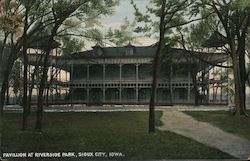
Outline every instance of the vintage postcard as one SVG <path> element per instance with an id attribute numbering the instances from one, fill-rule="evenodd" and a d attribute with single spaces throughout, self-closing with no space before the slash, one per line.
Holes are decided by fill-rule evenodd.
<path id="1" fill-rule="evenodd" d="M 48 161 L 130 160 L 142 161 L 147 160 L 165 161 L 180 160 L 186 161 L 217 160 L 227 161 L 250 160 L 250 87 L 250 24 L 250 4 L 248 0 L 96 0 L 0 0 L 0 103 L 1 117 L 0 160 L 5 161 L 31 161 L 35 160 Z"/>

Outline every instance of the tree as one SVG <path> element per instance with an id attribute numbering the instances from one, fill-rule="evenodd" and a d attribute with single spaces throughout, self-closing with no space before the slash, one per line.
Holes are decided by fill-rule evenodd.
<path id="1" fill-rule="evenodd" d="M 204 12 L 212 11 L 215 13 L 211 15 L 215 19 L 218 25 L 217 26 L 216 33 L 225 38 L 226 44 L 220 45 L 224 47 L 229 54 L 232 60 L 234 80 L 235 84 L 235 104 L 238 110 L 241 115 L 247 115 L 246 112 L 245 102 L 246 92 L 245 90 L 246 88 L 245 84 L 247 80 L 247 77 L 245 65 L 245 55 L 246 39 L 247 33 L 250 23 L 250 9 L 249 2 L 244 0 L 240 0 L 236 1 L 237 0 L 220 1 L 210 0 L 212 1 L 205 0 L 201 0 L 196 2 L 198 9 L 201 5 Z"/>
<path id="2" fill-rule="evenodd" d="M 202 14 L 200 15 L 205 18 L 202 19 L 197 23 L 191 25 L 184 28 L 179 28 L 176 37 L 179 37 L 178 43 L 182 46 L 184 50 L 190 54 L 192 56 L 201 62 L 206 65 L 209 65 L 214 68 L 217 67 L 223 68 L 229 70 L 233 68 L 233 66 L 228 63 L 225 66 L 225 63 L 220 64 L 212 62 L 203 58 L 199 57 L 194 54 L 196 52 L 205 52 L 209 55 L 209 52 L 215 53 L 215 52 L 223 54 L 227 54 L 228 52 L 227 47 L 225 47 L 228 41 L 227 41 L 226 37 L 221 34 L 219 29 L 221 28 L 220 24 L 217 19 L 213 15 L 215 14 L 213 10 L 209 10 L 205 9 L 203 10 L 198 7 L 202 6 L 203 5 L 198 4 L 200 5 L 193 5 L 193 11 L 198 11 L 197 15 L 198 14 Z M 227 91 L 228 93 L 232 94 L 231 89 L 228 88 Z M 213 92 L 216 93 L 217 89 L 218 88 Z M 193 78 L 193 83 L 196 84 L 194 83 L 194 79 Z"/>
<path id="3" fill-rule="evenodd" d="M 147 12 L 150 14 L 144 14 L 140 13 L 133 0 L 131 2 L 135 9 L 136 20 L 139 22 L 143 22 L 146 24 L 143 26 L 138 26 L 136 29 L 137 32 L 143 32 L 149 35 L 156 34 L 154 33 L 159 33 L 159 41 L 157 44 L 157 49 L 154 60 L 153 67 L 153 75 L 152 90 L 149 107 L 149 133 L 155 133 L 155 117 L 154 119 L 155 102 L 157 90 L 157 78 L 159 70 L 160 63 L 159 59 L 162 51 L 167 43 L 170 47 L 175 41 L 173 34 L 176 28 L 190 23 L 196 21 L 200 19 L 200 17 L 196 18 L 192 18 L 192 13 L 189 20 L 186 16 L 187 15 L 186 11 L 193 5 L 194 1 L 190 0 L 151 0 L 150 2 L 152 7 L 147 7 Z M 160 18 L 160 21 L 155 21 L 155 17 Z"/>
<path id="4" fill-rule="evenodd" d="M 6 35 L 7 35 L 6 39 L 6 43 L 3 47 L 2 54 L 5 63 L 1 63 L 2 67 L 5 67 L 5 70 L 3 70 L 1 75 L 3 76 L 1 92 L 0 101 L 0 105 L 1 113 L 3 113 L 3 107 L 5 100 L 5 95 L 8 85 L 9 76 L 15 61 L 20 57 L 20 55 L 25 53 L 25 50 L 22 50 L 23 45 L 27 43 L 30 38 L 35 34 L 42 30 L 47 26 L 52 23 L 53 23 L 53 19 L 48 19 L 42 23 L 42 21 L 45 17 L 49 15 L 51 11 L 46 12 L 45 8 L 48 8 L 49 1 L 38 1 L 34 2 L 30 0 L 24 0 L 22 1 L 13 0 L 9 1 L 3 1 L 4 8 L 0 11 L 5 11 L 3 15 L 4 25 L 0 31 Z M 31 5 L 30 12 L 27 12 L 25 7 Z M 27 28 L 24 30 L 24 26 Z M 14 16 L 15 19 L 11 18 Z M 29 18 L 26 17 L 29 16 Z M 28 31 L 27 32 L 22 31 Z"/>
<path id="5" fill-rule="evenodd" d="M 1 84 L 0 105 L 0 109 L 1 115 L 3 112 L 3 106 L 5 101 L 5 97 L 6 91 L 8 88 L 8 81 L 10 73 L 11 70 L 14 64 L 14 60 L 16 59 L 16 55 L 17 51 L 21 48 L 21 46 L 16 44 L 14 41 L 16 41 L 16 35 L 19 35 L 21 29 L 23 16 L 20 12 L 19 8 L 20 8 L 19 2 L 14 0 L 12 0 L 6 1 L 4 0 L 0 2 L 0 35 L 4 37 L 2 42 L 1 43 L 0 55 L 1 75 Z M 22 41 L 18 40 L 20 44 L 20 42 Z"/>
<path id="6" fill-rule="evenodd" d="M 27 52 L 28 48 L 28 43 L 27 34 L 29 26 L 28 27 L 29 23 L 28 21 L 30 12 L 32 5 L 33 5 L 31 0 L 24 1 L 24 5 L 23 3 L 25 9 L 24 16 L 24 23 L 22 39 L 22 52 L 24 68 L 23 73 L 23 100 L 22 98 L 23 113 L 22 130 L 26 130 L 27 128 L 27 119 L 29 114 L 29 110 L 31 109 L 28 109 L 29 105 L 28 104 L 28 67 L 28 62 L 29 64 Z"/>
<path id="7" fill-rule="evenodd" d="M 149 133 L 155 133 L 155 107 L 155 103 L 157 88 L 157 80 L 159 64 L 160 63 L 159 61 L 160 55 L 165 44 L 164 40 L 165 28 L 165 24 L 164 26 L 165 20 L 165 16 L 166 0 L 163 0 L 161 6 L 160 23 L 160 32 L 159 45 L 158 43 L 156 54 L 154 60 L 153 67 L 154 71 L 153 74 L 152 91 L 149 108 Z"/>
<path id="8" fill-rule="evenodd" d="M 250 60 L 250 35 L 248 34 L 247 37 L 247 42 L 246 46 L 247 54 L 248 59 Z M 248 85 L 250 88 L 250 63 L 247 63 L 247 79 Z M 249 34 L 250 29 L 248 29 L 248 32 Z"/>
<path id="9" fill-rule="evenodd" d="M 35 129 L 40 132 L 41 132 L 42 128 L 42 123 L 43 105 L 44 99 L 43 101 L 44 90 L 46 86 L 47 77 L 48 69 L 48 64 L 49 56 L 52 50 L 53 49 L 51 45 L 54 39 L 57 35 L 59 33 L 61 33 L 60 29 L 65 31 L 67 28 L 64 24 L 65 21 L 74 15 L 74 18 L 78 18 L 82 20 L 91 18 L 92 20 L 102 14 L 105 15 L 109 14 L 112 12 L 112 8 L 116 3 L 117 5 L 117 1 L 113 0 L 107 1 L 101 1 L 97 0 L 93 1 L 88 0 L 82 1 L 78 0 L 74 1 L 70 1 L 64 0 L 66 1 L 58 1 L 54 3 L 52 1 L 52 16 L 55 22 L 49 29 L 50 29 L 50 34 L 48 38 L 48 45 L 45 50 L 44 60 L 42 66 L 42 76 L 40 82 L 38 97 L 37 108 L 37 116 Z"/>
<path id="10" fill-rule="evenodd" d="M 27 85 L 27 68 L 28 64 L 27 55 L 27 48 L 31 47 L 33 42 L 39 41 L 41 39 L 47 39 L 47 47 L 44 49 L 43 68 L 39 93 L 40 94 L 38 98 L 42 98 L 45 85 L 44 85 L 47 80 L 47 71 L 48 57 L 53 48 L 51 44 L 55 37 L 59 35 L 58 29 L 61 28 L 60 32 L 65 31 L 73 27 L 66 24 L 66 19 L 72 18 L 72 19 L 77 17 L 82 23 L 84 22 L 85 26 L 90 26 L 91 23 L 96 23 L 95 19 L 100 17 L 100 15 L 112 13 L 112 7 L 118 3 L 118 0 L 100 1 L 96 0 L 92 1 L 88 0 L 82 1 L 55 1 L 51 0 L 43 1 L 32 1 L 30 0 L 18 1 L 12 0 L 14 1 L 0 1 L 4 4 L 1 10 L 1 16 L 0 20 L 5 23 L 0 25 L 1 29 L 1 35 L 3 32 L 4 38 L 4 42 L 1 46 L 1 58 L 4 57 L 6 64 L 5 63 L 6 69 L 2 73 L 3 77 L 0 101 L 1 113 L 3 112 L 3 107 L 5 100 L 5 95 L 8 85 L 10 73 L 16 59 L 22 55 L 24 59 L 24 72 L 23 87 L 24 85 L 23 104 L 24 109 L 23 118 L 23 130 L 25 130 L 27 126 L 27 118 L 29 111 L 29 105 L 27 101 L 28 86 Z M 37 35 L 46 32 L 50 32 L 50 35 L 43 37 Z M 31 98 L 32 90 L 33 86 L 30 87 L 29 94 L 29 101 Z M 42 105 L 43 100 L 39 100 L 40 105 Z"/>

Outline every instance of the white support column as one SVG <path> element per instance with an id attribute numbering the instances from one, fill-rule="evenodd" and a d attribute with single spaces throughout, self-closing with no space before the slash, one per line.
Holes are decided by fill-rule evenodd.
<path id="1" fill-rule="evenodd" d="M 87 64 L 87 80 L 88 82 L 90 78 L 88 77 L 90 77 L 89 74 L 90 76 L 89 70 L 90 66 L 91 65 Z"/>
<path id="2" fill-rule="evenodd" d="M 66 81 L 65 81 L 68 85 L 69 81 L 69 77 L 68 74 L 69 74 L 68 70 L 68 66 L 66 64 L 66 70 L 65 71 L 66 75 L 65 73 L 66 77 Z M 66 86 L 65 90 L 66 88 L 66 96 L 68 96 L 68 90 L 69 86 Z M 56 90 L 56 92 L 57 92 L 57 91 Z"/>
<path id="3" fill-rule="evenodd" d="M 48 74 L 49 74 L 48 78 L 47 79 L 48 79 L 48 81 L 50 80 L 50 81 L 52 81 L 52 77 L 53 77 L 53 71 L 54 71 L 54 67 L 53 66 L 49 67 L 49 71 Z M 49 91 L 48 91 L 48 95 L 51 95 L 52 96 L 53 95 L 53 92 L 51 92 L 51 89 L 53 89 L 53 83 L 50 85 L 50 87 L 48 88 Z M 58 86 L 56 82 L 56 89 Z M 57 75 L 56 75 L 56 78 L 57 78 Z M 49 101 L 49 98 L 48 98 L 48 101 Z M 56 67 L 55 67 L 56 68 Z M 49 73 L 50 73 L 50 74 Z M 50 93 L 50 94 L 49 93 Z"/>
<path id="4" fill-rule="evenodd" d="M 171 64 L 170 66 L 170 85 L 169 83 L 170 89 L 171 103 L 172 105 L 173 101 L 173 87 L 172 83 L 173 73 L 173 69 Z"/>
<path id="5" fill-rule="evenodd" d="M 189 70 L 188 72 L 188 102 L 190 102 L 191 98 L 191 84 L 190 86 L 191 82 L 191 78 L 190 80 L 191 76 L 191 74 Z"/>
<path id="6" fill-rule="evenodd" d="M 122 79 L 122 64 L 119 64 L 119 72 L 120 70 L 119 75 L 119 101 L 121 104 L 122 100 L 122 81 L 121 83 Z"/>
<path id="7" fill-rule="evenodd" d="M 61 69 L 56 68 L 56 72 L 58 77 L 59 75 L 59 81 L 61 84 L 62 80 L 61 73 Z M 61 90 L 62 91 L 61 88 L 62 87 L 59 87 L 60 91 L 60 100 L 61 98 L 61 92 L 62 94 Z M 58 71 L 57 70 L 59 70 L 59 73 L 57 73 Z M 58 80 L 58 79 L 57 78 L 57 80 Z"/>
<path id="8" fill-rule="evenodd" d="M 106 98 L 106 91 L 105 87 L 106 75 L 106 64 L 103 64 L 103 102 L 105 102 Z"/>
<path id="9" fill-rule="evenodd" d="M 216 100 L 215 89 L 215 83 L 214 82 L 212 83 L 213 89 L 213 104 Z M 215 66 L 213 69 L 213 80 L 215 80 Z"/>
<path id="10" fill-rule="evenodd" d="M 208 66 L 207 72 L 208 76 L 207 85 L 207 98 L 208 96 L 207 100 L 209 104 L 210 102 L 210 71 Z"/>
<path id="11" fill-rule="evenodd" d="M 223 88 L 222 87 L 223 83 L 221 83 L 220 92 L 220 101 L 222 104 L 223 96 Z M 222 78 L 223 70 L 220 66 L 220 79 L 222 82 L 223 76 Z M 223 63 L 219 64 L 222 65 L 223 65 Z"/>
<path id="12" fill-rule="evenodd" d="M 91 65 L 87 64 L 87 83 L 88 81 L 87 86 L 87 103 L 91 102 L 90 101 L 90 97 L 89 92 L 90 92 L 89 83 L 90 83 L 89 78 L 89 70 L 90 66 Z"/>
<path id="13" fill-rule="evenodd" d="M 233 105 L 234 103 L 234 97 L 233 96 L 231 97 L 229 93 L 230 85 L 231 82 L 229 76 L 229 70 L 231 69 L 227 68 L 226 70 L 227 76 L 227 93 L 226 91 L 227 95 L 227 102 L 229 107 Z M 226 63 L 227 66 L 231 65 L 230 62 L 230 57 L 228 57 L 228 59 Z M 232 102 L 231 100 L 232 97 Z"/>
<path id="14" fill-rule="evenodd" d="M 31 80 L 31 65 L 28 65 L 28 79 Z"/>
<path id="15" fill-rule="evenodd" d="M 139 64 L 136 64 L 136 102 L 140 101 L 139 100 L 139 87 L 138 83 L 139 77 Z"/>
<path id="16" fill-rule="evenodd" d="M 56 78 L 55 78 L 61 85 L 62 81 L 61 76 L 61 72 L 62 70 L 57 68 L 57 61 L 58 61 L 56 58 L 55 62 L 56 70 L 55 74 L 56 72 Z M 59 91 L 60 95 L 60 101 L 61 99 L 61 95 L 62 91 L 61 93 L 62 89 L 63 86 L 61 86 L 60 88 L 59 86 L 60 93 Z M 56 55 L 54 56 L 58 57 L 58 51 L 59 53 L 58 48 L 56 48 L 55 53 L 56 51 Z M 53 87 L 52 90 L 52 104 L 54 99 L 53 98 Z M 56 90 L 57 92 L 58 84 L 59 83 L 56 83 L 56 88 L 55 86 Z M 59 69 L 59 74 L 58 72 Z"/>
<path id="17" fill-rule="evenodd" d="M 71 89 L 71 106 L 73 106 L 73 74 L 74 70 L 73 65 L 73 61 L 71 64 L 71 86 L 72 84 Z"/>
<path id="18" fill-rule="evenodd" d="M 68 74 L 67 70 L 64 70 L 65 74 L 65 82 L 69 81 L 68 80 L 68 79 L 67 76 L 68 78 Z"/>

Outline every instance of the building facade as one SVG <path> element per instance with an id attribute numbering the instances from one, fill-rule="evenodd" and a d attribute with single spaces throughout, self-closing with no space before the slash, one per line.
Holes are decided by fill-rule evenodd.
<path id="1" fill-rule="evenodd" d="M 56 88 L 61 87 L 67 88 L 68 90 L 64 100 L 75 103 L 98 104 L 147 104 L 150 100 L 152 80 L 152 64 L 157 46 L 136 47 L 129 44 L 127 46 L 121 47 L 102 47 L 98 45 L 94 46 L 92 50 L 62 56 L 55 61 L 53 66 L 69 72 L 65 82 L 57 81 Z M 227 58 L 225 54 L 193 52 L 175 48 L 165 47 L 161 60 L 162 61 L 158 79 L 157 96 L 156 100 L 157 104 L 167 105 L 172 104 L 193 104 L 196 98 L 201 103 L 227 103 L 227 93 L 223 90 L 227 85 L 227 79 L 220 77 L 217 79 L 211 77 L 211 70 L 213 66 L 207 62 L 214 64 L 223 63 Z M 211 96 L 211 92 L 215 89 L 220 91 L 220 96 Z M 200 61 L 200 58 L 206 61 Z"/>

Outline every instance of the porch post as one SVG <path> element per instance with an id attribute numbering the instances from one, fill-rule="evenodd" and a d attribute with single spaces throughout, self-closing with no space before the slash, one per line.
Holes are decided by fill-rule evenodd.
<path id="1" fill-rule="evenodd" d="M 122 79 L 122 64 L 119 64 L 119 74 L 120 72 L 119 77 L 119 101 L 121 104 L 122 100 L 122 81 L 121 83 Z"/>
<path id="2" fill-rule="evenodd" d="M 173 87 L 172 83 L 173 75 L 173 68 L 171 63 L 170 68 L 170 84 L 169 85 L 170 89 L 170 93 L 171 99 L 170 98 L 171 102 L 170 102 L 172 105 L 173 101 Z"/>
<path id="3" fill-rule="evenodd" d="M 103 104 L 105 102 L 106 98 L 105 87 L 106 73 L 106 64 L 103 64 Z"/>
<path id="4" fill-rule="evenodd" d="M 87 105 L 90 101 L 90 100 L 89 96 L 90 98 L 89 93 L 90 89 L 89 88 L 89 82 L 90 84 L 89 77 L 89 70 L 90 66 L 91 65 L 87 64 L 87 83 L 88 81 L 87 86 Z"/>
<path id="5" fill-rule="evenodd" d="M 190 71 L 188 71 L 188 101 L 190 104 L 191 96 L 191 87 L 190 82 L 191 84 L 190 75 L 191 77 L 190 72 Z"/>
<path id="6" fill-rule="evenodd" d="M 73 61 L 71 64 L 71 106 L 73 106 L 73 71 L 74 73 L 73 65 Z"/>
<path id="7" fill-rule="evenodd" d="M 139 98 L 139 93 L 138 95 L 139 91 L 138 81 L 139 77 L 139 64 L 136 64 L 136 101 L 138 104 Z"/>
<path id="8" fill-rule="evenodd" d="M 210 103 L 210 71 L 208 67 L 207 69 L 207 76 L 208 74 L 207 79 L 207 102 Z"/>

